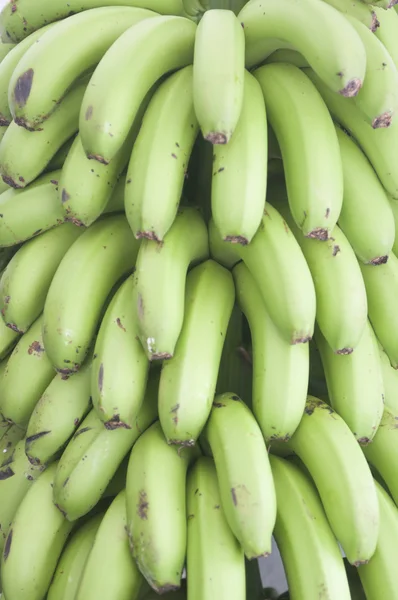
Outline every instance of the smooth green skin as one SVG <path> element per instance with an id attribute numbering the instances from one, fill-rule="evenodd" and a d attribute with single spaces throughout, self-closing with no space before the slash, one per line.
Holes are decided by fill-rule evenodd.
<path id="1" fill-rule="evenodd" d="M 362 335 L 354 351 L 348 355 L 339 355 L 334 352 L 318 329 L 315 338 L 325 372 L 329 399 L 332 407 L 345 421 L 359 443 L 365 444 L 373 439 L 381 420 L 384 407 L 384 386 L 378 346 L 371 325 L 367 321 Z"/>
<path id="2" fill-rule="evenodd" d="M 138 334 L 147 355 L 151 360 L 159 360 L 173 356 L 178 338 L 183 324 L 185 296 L 186 275 L 189 266 L 207 260 L 209 252 L 207 227 L 199 211 L 190 207 L 184 207 L 179 210 L 173 224 L 161 245 L 153 240 L 143 239 L 138 253 L 134 278 L 136 282 L 134 300 L 137 312 Z"/>
<path id="3" fill-rule="evenodd" d="M 233 135 L 227 144 L 214 145 L 213 150 L 214 159 L 212 173 L 211 207 L 214 221 L 224 240 L 244 244 L 251 241 L 261 223 L 265 207 L 267 179 L 268 140 L 266 110 L 261 87 L 254 77 L 246 71 L 244 75 L 244 97 L 240 117 Z"/>
<path id="4" fill-rule="evenodd" d="M 199 122 L 203 137 L 212 143 L 216 144 L 229 142 L 234 132 L 239 120 L 243 104 L 245 80 L 245 36 L 239 20 L 231 10 L 215 9 L 205 12 L 199 23 L 195 40 L 193 78 L 193 96 L 195 111 Z"/>
<path id="5" fill-rule="evenodd" d="M 0 410 L 5 418 L 22 427 L 26 427 L 36 404 L 46 388 L 54 377 L 55 372 L 48 356 L 44 348 L 42 334 L 43 316 L 40 316 L 26 333 L 22 336 L 7 362 L 6 370 L 1 381 L 0 394 L 1 398 Z"/>
<path id="6" fill-rule="evenodd" d="M 187 542 L 187 584 L 189 599 L 194 600 L 213 597 L 222 600 L 233 598 L 237 600 L 245 600 L 246 596 L 245 565 L 244 553 L 238 541 L 234 536 L 229 526 L 221 507 L 221 499 L 216 469 L 212 458 L 200 457 L 189 472 L 187 480 L 187 517 L 188 521 Z"/>
<path id="7" fill-rule="evenodd" d="M 108 308 L 102 321 L 95 345 L 91 382 L 91 391 L 94 407 L 97 411 L 98 417 L 111 429 L 125 426 L 132 427 L 136 419 L 144 398 L 146 389 L 149 369 L 149 362 L 137 335 L 136 312 L 132 300 L 134 292 L 134 279 L 131 275 L 119 288 L 115 294 Z"/>
<path id="8" fill-rule="evenodd" d="M 398 234 L 397 236 L 398 228 L 398 201 L 390 196 L 391 195 L 387 195 L 389 202 L 390 206 L 392 210 L 395 226 L 395 236 L 394 243 L 392 249 L 393 252 L 397 257 L 398 253 Z"/>
<path id="9" fill-rule="evenodd" d="M 128 537 L 125 529 L 126 525 L 126 494 L 124 488 L 114 500 L 106 512 L 99 527 L 92 549 L 88 558 L 76 596 L 76 600 L 97 600 L 101 597 L 120 600 L 137 600 L 144 583 L 143 578 L 131 556 Z"/>
<path id="10" fill-rule="evenodd" d="M 126 175 L 122 175 L 117 183 L 109 200 L 102 214 L 107 214 L 117 212 L 125 212 L 124 206 L 125 190 L 126 179 Z"/>
<path id="11" fill-rule="evenodd" d="M 162 241 L 173 223 L 178 209 L 192 148 L 199 129 L 193 106 L 192 77 L 192 66 L 188 66 L 173 74 L 161 84 L 155 93 L 145 113 L 141 128 L 131 154 L 126 180 L 125 197 L 126 216 L 136 237 L 146 237 Z"/>
<path id="12" fill-rule="evenodd" d="M 377 19 L 380 9 L 366 4 L 361 0 L 351 0 L 350 2 L 346 2 L 346 0 L 324 0 L 325 2 L 338 10 L 346 16 L 351 16 L 359 21 L 372 31 L 377 31 Z"/>
<path id="13" fill-rule="evenodd" d="M 7 424 L 3 428 L 3 421 L 0 426 L 0 466 L 7 464 L 14 451 L 16 446 L 25 436 L 25 429 L 20 427 L 16 425 Z"/>
<path id="14" fill-rule="evenodd" d="M 45 303 L 43 322 L 43 339 L 49 357 L 58 372 L 69 374 L 78 370 L 83 362 L 96 331 L 102 308 L 111 289 L 122 276 L 133 269 L 139 246 L 139 242 L 135 239 L 124 215 L 112 215 L 93 224 L 71 247 L 62 260 L 52 281 Z"/>
<path id="15" fill-rule="evenodd" d="M 286 572 L 291 598 L 317 598 L 320 592 L 327 598 L 350 600 L 351 596 L 341 552 L 329 524 L 316 488 L 310 479 L 295 465 L 281 458 L 271 455 L 270 460 L 277 498 L 277 516 L 275 528 L 275 537 Z"/>
<path id="16" fill-rule="evenodd" d="M 127 136 L 139 107 L 148 91 L 159 78 L 170 71 L 178 69 L 192 63 L 196 24 L 182 17 L 158 16 L 136 24 L 119 37 L 100 62 L 92 76 L 81 106 L 79 129 L 83 145 L 87 155 L 106 163 L 111 161 L 120 149 Z M 126 79 L 126 71 L 130 75 Z"/>
<path id="17" fill-rule="evenodd" d="M 224 342 L 235 299 L 235 289 L 231 273 L 213 260 L 209 260 L 196 267 L 188 274 L 186 283 L 184 320 L 173 357 L 163 363 L 159 389 L 159 417 L 165 437 L 169 443 L 188 445 L 195 444 L 206 423 L 212 407 Z"/>
<path id="18" fill-rule="evenodd" d="M 308 396 L 306 408 L 300 424 L 292 438 L 284 444 L 284 449 L 294 451 L 300 458 L 310 473 L 316 486 L 333 533 L 341 545 L 350 563 L 354 565 L 370 559 L 375 550 L 379 532 L 379 510 L 376 492 L 372 475 L 360 446 L 346 423 L 329 405 L 314 397 Z"/>
<path id="19" fill-rule="evenodd" d="M 49 586 L 59 558 L 73 524 L 67 521 L 52 502 L 52 485 L 57 463 L 54 463 L 41 475 L 29 490 L 18 508 L 13 520 L 8 536 L 10 549 L 8 555 L 3 552 L 1 564 L 2 586 L 6 596 L 23 600 L 41 600 L 45 595 Z M 12 544 L 9 538 L 12 530 Z"/>
<path id="20" fill-rule="evenodd" d="M 129 536 L 131 552 L 139 569 L 152 588 L 159 593 L 180 587 L 183 567 L 185 561 L 187 537 L 186 506 L 186 474 L 190 462 L 199 452 L 193 448 L 180 449 L 175 446 L 168 445 L 158 420 L 141 436 L 134 446 L 129 461 L 126 484 L 127 531 Z"/>
<path id="21" fill-rule="evenodd" d="M 309 374 L 309 344 L 291 345 L 281 334 L 270 317 L 259 288 L 247 267 L 241 262 L 233 268 L 237 302 L 249 323 L 252 341 L 253 379 L 252 408 L 267 443 L 273 440 L 284 440 L 290 438 L 299 424 L 304 410 L 307 394 Z"/>
<path id="22" fill-rule="evenodd" d="M 6 42 L 1 42 L 0 45 L 0 64 L 8 54 L 14 47 L 15 49 L 15 44 Z"/>
<path id="23" fill-rule="evenodd" d="M 3 273 L 0 280 L 0 309 L 4 322 L 20 333 L 24 333 L 39 316 L 43 311 L 46 298 L 51 282 L 59 265 L 65 254 L 78 237 L 82 234 L 83 230 L 70 223 L 66 223 L 44 233 L 25 243 L 14 256 Z"/>
<path id="24" fill-rule="evenodd" d="M 394 414 L 398 414 L 398 371 L 391 366 L 390 361 L 388 357 L 380 343 L 378 343 L 380 361 L 384 387 L 384 399 L 385 407 L 391 410 Z"/>
<path id="25" fill-rule="evenodd" d="M 398 15 L 396 10 L 384 10 L 377 6 L 373 6 L 372 8 L 380 25 L 375 32 L 376 37 L 382 42 L 396 66 L 398 65 L 398 40 L 396 34 L 398 26 Z"/>
<path id="26" fill-rule="evenodd" d="M 210 447 L 217 471 L 222 507 L 231 530 L 239 541 L 248 560 L 271 553 L 271 539 L 276 517 L 276 498 L 267 449 L 260 428 L 251 412 L 238 397 L 230 392 L 216 396 L 210 416 L 203 434 L 203 439 Z"/>
<path id="27" fill-rule="evenodd" d="M 0 358 L 1 360 L 7 356 L 11 349 L 15 346 L 20 336 L 19 334 L 6 326 L 2 318 L 0 318 Z"/>
<path id="28" fill-rule="evenodd" d="M 77 135 L 77 134 L 70 137 L 56 153 L 49 162 L 46 167 L 45 172 L 50 172 L 54 170 L 61 170 Z"/>

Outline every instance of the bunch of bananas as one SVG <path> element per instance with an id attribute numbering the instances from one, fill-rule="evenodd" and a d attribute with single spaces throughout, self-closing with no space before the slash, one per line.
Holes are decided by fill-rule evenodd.
<path id="1" fill-rule="evenodd" d="M 281 554 L 292 600 L 398 600 L 395 570 L 398 557 L 398 173 L 398 13 L 390 0 L 219 0 L 10 0 L 0 14 L 0 315 L 0 587 L 2 600 L 152 600 L 160 595 L 171 600 L 269 600 L 277 598 L 276 590 L 263 589 L 257 559 L 271 554 L 273 535 Z"/>

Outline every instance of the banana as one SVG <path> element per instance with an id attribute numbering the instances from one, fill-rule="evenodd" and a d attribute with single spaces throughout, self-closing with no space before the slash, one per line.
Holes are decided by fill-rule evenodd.
<path id="1" fill-rule="evenodd" d="M 369 318 L 373 327 L 375 333 L 390 360 L 391 364 L 394 368 L 398 368 L 398 316 L 395 307 L 394 299 L 398 293 L 398 258 L 392 253 L 388 257 L 388 262 L 375 268 L 370 265 L 360 265 L 366 288 L 368 303 Z"/>
<path id="2" fill-rule="evenodd" d="M 240 543 L 248 559 L 269 555 L 271 551 L 271 538 L 276 516 L 276 498 L 267 449 L 260 428 L 251 412 L 235 394 L 225 393 L 215 397 L 210 416 L 203 434 L 203 442 L 209 446 L 215 463 L 220 490 L 221 504 L 230 528 Z"/>
<path id="3" fill-rule="evenodd" d="M 2 41 L 0 44 L 0 64 L 9 53 L 16 45 L 17 44 Z"/>
<path id="4" fill-rule="evenodd" d="M 129 537 L 130 549 L 139 569 L 152 588 L 160 594 L 178 589 L 181 584 L 182 573 L 185 560 L 187 538 L 186 507 L 186 474 L 189 464 L 199 453 L 195 448 L 178 448 L 167 444 L 158 420 L 141 436 L 133 447 L 129 461 L 126 485 L 126 494 L 127 532 Z"/>
<path id="5" fill-rule="evenodd" d="M 10 425 L 7 421 L 1 422 L 0 435 L 0 466 L 7 465 L 15 449 L 17 443 L 20 442 L 25 435 L 25 429 L 20 427 L 16 425 Z"/>
<path id="6" fill-rule="evenodd" d="M 43 344 L 42 332 L 43 316 L 41 315 L 20 339 L 8 360 L 6 369 L 1 381 L 0 396 L 1 394 L 0 411 L 7 420 L 22 427 L 26 427 L 36 404 L 54 376 L 54 370 Z"/>
<path id="7" fill-rule="evenodd" d="M 233 267 L 237 301 L 247 319 L 250 329 L 253 348 L 253 390 L 252 394 L 253 412 L 260 426 L 266 442 L 289 439 L 299 424 L 305 407 L 309 376 L 309 344 L 291 345 L 281 334 L 270 318 L 259 289 L 248 268 L 242 262 Z"/>
<path id="8" fill-rule="evenodd" d="M 275 529 L 275 537 L 281 556 L 287 577 L 291 598 L 317 598 L 320 594 L 326 598 L 340 600 L 350 600 L 351 598 L 343 560 L 317 491 L 311 480 L 295 465 L 284 459 L 271 455 L 270 460 L 277 496 L 277 515 Z"/>
<path id="9" fill-rule="evenodd" d="M 195 112 L 204 138 L 213 144 L 228 144 L 237 126 L 243 105 L 245 80 L 245 37 L 240 23 L 233 11 L 220 8 L 206 11 L 200 21 L 197 30 L 194 49 L 193 86 L 193 97 Z"/>
<path id="10" fill-rule="evenodd" d="M 57 108 L 71 86 L 84 74 L 93 70 L 110 47 L 127 29 L 144 19 L 155 17 L 156 13 L 142 9 L 117 6 L 108 6 L 85 11 L 70 16 L 56 24 L 40 38 L 40 42 L 30 47 L 21 59 L 13 72 L 9 85 L 9 106 L 15 122 L 29 130 L 37 130 Z M 42 94 L 45 87 L 46 93 Z M 61 55 L 63 60 L 59 61 Z"/>
<path id="11" fill-rule="evenodd" d="M 354 436 L 345 422 L 330 406 L 317 398 L 308 395 L 305 411 L 300 424 L 292 438 L 283 445 L 284 452 L 293 450 L 301 459 L 311 475 L 317 488 L 332 531 L 341 545 L 350 563 L 356 566 L 369 561 L 375 551 L 379 532 L 379 510 L 373 478 L 365 458 Z"/>
<path id="12" fill-rule="evenodd" d="M 43 311 L 46 297 L 53 277 L 66 252 L 82 233 L 82 229 L 71 224 L 67 223 L 46 232 L 25 243 L 14 256 L 0 278 L 0 310 L 4 321 L 10 328 L 19 333 L 24 333 Z"/>
<path id="13" fill-rule="evenodd" d="M 348 2 L 345 0 L 323 0 L 327 3 L 345 15 L 349 15 L 355 18 L 373 32 L 377 31 L 380 25 L 379 18 L 379 12 L 386 12 L 374 6 L 367 5 L 361 0 L 352 0 Z"/>
<path id="14" fill-rule="evenodd" d="M 182 17 L 159 16 L 139 22 L 122 34 L 103 57 L 91 78 L 82 102 L 79 127 L 83 146 L 88 157 L 107 164 L 113 159 L 125 140 L 141 103 L 148 91 L 157 80 L 170 71 L 192 64 L 196 25 L 191 21 Z M 129 77 L 125 78 L 128 71 Z"/>
<path id="15" fill-rule="evenodd" d="M 92 410 L 84 420 L 65 450 L 60 460 L 54 482 L 54 499 L 57 505 L 69 520 L 74 520 L 88 513 L 99 501 L 122 461 L 141 434 L 153 423 L 157 416 L 157 401 L 158 377 L 150 378 L 144 401 L 132 429 L 125 429 L 107 430 Z"/>
<path id="16" fill-rule="evenodd" d="M 0 173 L 5 183 L 14 188 L 24 188 L 41 174 L 50 160 L 59 149 L 71 136 L 78 129 L 78 115 L 84 92 L 87 85 L 87 79 L 82 79 L 75 86 L 65 97 L 59 105 L 57 109 L 38 131 L 31 132 L 13 122 L 9 126 L 0 145 Z"/>
<path id="17" fill-rule="evenodd" d="M 376 37 L 380 40 L 387 50 L 395 65 L 398 69 L 398 42 L 396 34 L 398 26 L 398 13 L 394 10 L 384 10 L 377 6 L 373 6 L 372 9 L 379 23 L 379 26 L 375 32 Z"/>
<path id="18" fill-rule="evenodd" d="M 34 464 L 44 464 L 49 462 L 62 450 L 81 422 L 91 407 L 91 361 L 89 360 L 76 375 L 67 379 L 58 374 L 53 379 L 36 405 L 30 418 L 26 433 L 25 450 L 30 462 Z"/>
<path id="19" fill-rule="evenodd" d="M 341 128 L 336 127 L 337 136 L 339 143 L 343 166 L 344 186 L 343 203 L 338 222 L 341 228 L 360 261 L 366 264 L 378 265 L 386 262 L 394 244 L 395 234 L 395 225 L 393 213 L 385 191 L 368 160 L 356 143 Z"/>
<path id="20" fill-rule="evenodd" d="M 196 267 L 188 274 L 186 286 L 184 322 L 173 357 L 163 363 L 160 381 L 158 402 L 160 423 L 168 443 L 191 446 L 195 444 L 209 416 L 213 402 L 224 342 L 235 299 L 234 283 L 231 273 L 215 262 L 210 260 Z"/>
<path id="21" fill-rule="evenodd" d="M 1 560 L 2 585 L 5 595 L 11 599 L 26 600 L 39 600 L 45 596 L 56 568 L 57 562 L 73 524 L 67 521 L 52 502 L 52 486 L 57 463 L 54 463 L 43 473 L 29 490 L 23 499 L 16 512 L 7 535 Z"/>
<path id="22" fill-rule="evenodd" d="M 230 242 L 244 245 L 250 243 L 260 224 L 264 212 L 265 204 L 267 180 L 267 120 L 263 96 L 260 86 L 254 77 L 246 71 L 244 75 L 244 98 L 239 120 L 231 140 L 225 145 L 215 145 L 213 149 L 214 158 L 213 163 L 211 201 L 213 219 L 223 239 Z"/>
<path id="23" fill-rule="evenodd" d="M 186 273 L 190 265 L 206 260 L 209 252 L 207 227 L 198 210 L 191 207 L 179 208 L 174 222 L 162 243 L 146 239 L 142 240 L 136 263 L 134 300 L 137 313 L 138 336 L 150 360 L 168 359 L 172 357 L 183 323 Z"/>
<path id="24" fill-rule="evenodd" d="M 289 204 L 295 222 L 306 237 L 324 240 L 328 239 L 339 217 L 343 199 L 343 173 L 338 141 L 331 117 L 319 94 L 310 80 L 295 65 L 281 64 L 267 64 L 254 72 L 263 92 L 269 122 L 277 138 L 282 154 Z"/>
<path id="25" fill-rule="evenodd" d="M 149 362 L 142 346 L 137 337 L 136 311 L 132 302 L 134 290 L 134 279 L 131 275 L 119 288 L 115 294 L 103 318 L 95 345 L 91 382 L 91 392 L 94 406 L 99 417 L 108 429 L 115 429 L 121 427 L 129 429 L 133 426 L 142 403 L 145 393 L 149 368 Z"/>
<path id="26" fill-rule="evenodd" d="M 397 257 L 398 253 L 398 204 L 397 200 L 392 197 L 391 195 L 387 194 L 387 196 L 393 215 L 395 226 L 395 234 L 394 243 L 392 249 L 393 252 Z"/>
<path id="27" fill-rule="evenodd" d="M 108 202 L 103 211 L 104 216 L 106 214 L 118 212 L 123 213 L 125 212 L 124 205 L 125 192 L 126 180 L 126 175 L 121 175 L 118 181 L 115 186 L 111 196 Z"/>
<path id="28" fill-rule="evenodd" d="M 293 48 L 300 52 L 329 88 L 345 97 L 355 96 L 359 91 L 365 76 L 366 64 L 366 52 L 360 37 L 352 26 L 338 10 L 319 0 L 303 0 L 298 3 L 294 0 L 268 0 L 265 6 L 261 0 L 254 0 L 244 6 L 238 16 L 244 28 L 246 43 L 246 67 L 251 67 L 262 62 L 268 55 L 279 48 Z"/>
<path id="29" fill-rule="evenodd" d="M 104 515 L 104 513 L 99 513 L 78 528 L 69 539 L 57 565 L 52 581 L 46 596 L 47 600 L 74 600 L 80 586 L 80 582 L 88 559 L 95 540 L 96 535 Z"/>
<path id="30" fill-rule="evenodd" d="M 382 373 L 384 389 L 384 399 L 385 407 L 391 410 L 394 414 L 398 414 L 398 371 L 391 366 L 390 361 L 381 344 L 378 341 L 379 355 Z"/>
<path id="31" fill-rule="evenodd" d="M 54 155 L 53 157 L 47 165 L 44 172 L 50 172 L 54 170 L 61 170 L 63 166 L 71 148 L 78 134 L 74 134 L 66 141 Z"/>
<path id="32" fill-rule="evenodd" d="M 190 600 L 201 600 L 205 598 L 216 598 L 220 600 L 242 600 L 246 599 L 245 578 L 245 561 L 242 549 L 229 527 L 221 506 L 221 499 L 216 469 L 213 461 L 206 457 L 200 457 L 188 473 L 187 484 L 187 574 L 188 593 Z"/>
<path id="33" fill-rule="evenodd" d="M 193 106 L 192 77 L 192 66 L 187 66 L 172 75 L 160 85 L 153 97 L 145 113 L 142 126 L 133 148 L 127 173 L 125 193 L 125 206 L 126 216 L 136 238 L 147 238 L 161 242 L 173 223 L 177 212 L 192 150 L 198 131 L 198 125 Z"/>
<path id="34" fill-rule="evenodd" d="M 111 600 L 137 600 L 145 582 L 131 555 L 126 530 L 126 493 L 124 488 L 114 500 L 106 512 L 99 527 L 93 546 L 86 563 L 76 596 L 76 600 L 97 600 L 101 597 Z"/>
<path id="35" fill-rule="evenodd" d="M 2 318 L 0 316 L 0 359 L 3 360 L 15 346 L 20 336 L 18 333 L 7 327 Z"/>
<path id="36" fill-rule="evenodd" d="M 64 375 L 68 375 L 78 370 L 84 360 L 95 333 L 104 303 L 114 284 L 125 274 L 133 269 L 139 246 L 132 233 L 124 215 L 112 215 L 93 224 L 70 248 L 63 258 L 51 283 L 45 303 L 43 321 L 43 338 L 46 351 L 56 370 Z"/>
<path id="37" fill-rule="evenodd" d="M 319 330 L 315 334 L 316 344 L 320 353 L 326 377 L 328 395 L 332 407 L 344 420 L 349 427 L 360 444 L 366 445 L 373 439 L 381 420 L 384 407 L 384 386 L 378 344 L 371 326 L 369 322 L 367 322 L 360 340 L 353 353 L 347 356 L 335 354 Z"/>

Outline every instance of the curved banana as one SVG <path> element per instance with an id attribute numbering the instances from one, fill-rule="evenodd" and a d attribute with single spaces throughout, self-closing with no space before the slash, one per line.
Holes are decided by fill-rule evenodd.
<path id="1" fill-rule="evenodd" d="M 250 559 L 269 555 L 271 551 L 271 538 L 276 516 L 276 498 L 267 449 L 259 426 L 250 410 L 234 393 L 223 393 L 215 398 L 210 416 L 203 434 L 203 440 L 210 448 L 216 467 L 220 490 L 221 502 L 228 524 L 244 550 L 246 557 Z"/>
<path id="2" fill-rule="evenodd" d="M 188 275 L 186 285 L 184 320 L 173 357 L 163 363 L 160 380 L 158 404 L 160 422 L 165 436 L 168 443 L 191 446 L 195 444 L 209 417 L 215 393 L 223 346 L 235 299 L 234 283 L 230 272 L 211 259 L 194 268 Z"/>
<path id="3" fill-rule="evenodd" d="M 339 142 L 343 168 L 344 186 L 343 203 L 338 222 L 359 260 L 366 264 L 378 265 L 386 262 L 394 244 L 395 234 L 395 225 L 393 213 L 385 191 L 367 158 L 351 137 L 340 128 L 336 127 L 337 137 Z"/>
<path id="4" fill-rule="evenodd" d="M 180 588 L 186 552 L 187 535 L 186 510 L 186 474 L 189 464 L 199 453 L 195 448 L 178 448 L 167 444 L 158 420 L 141 436 L 133 447 L 129 461 L 126 484 L 126 503 L 127 523 L 126 527 L 129 538 L 130 550 L 140 571 L 152 588 L 160 594 Z"/>
<path id="5" fill-rule="evenodd" d="M 84 360 L 95 333 L 104 303 L 114 284 L 125 274 L 133 269 L 138 250 L 139 244 L 135 239 L 124 215 L 112 215 L 93 224 L 70 248 L 63 258 L 51 283 L 46 299 L 43 316 L 43 338 L 47 353 L 56 370 L 64 375 L 68 375 L 78 370 Z"/>
<path id="6" fill-rule="evenodd" d="M 339 217 L 343 199 L 343 174 L 338 141 L 331 117 L 319 94 L 310 80 L 295 65 L 283 64 L 268 64 L 256 70 L 254 74 L 260 84 L 264 97 L 268 119 L 277 138 L 281 150 L 289 203 L 294 220 L 306 237 L 327 240 Z"/>
<path id="7" fill-rule="evenodd" d="M 260 426 L 266 442 L 289 439 L 299 424 L 305 407 L 309 376 L 309 344 L 291 345 L 281 334 L 270 317 L 258 287 L 252 275 L 242 261 L 233 268 L 237 301 L 249 324 L 253 349 L 253 377 L 252 410 Z"/>
<path id="8" fill-rule="evenodd" d="M 126 528 L 126 493 L 124 488 L 113 501 L 103 517 L 86 563 L 76 596 L 76 600 L 97 600 L 101 597 L 111 600 L 137 600 L 144 585 L 143 578 L 131 556 Z"/>
<path id="9" fill-rule="evenodd" d="M 7 327 L 2 318 L 0 316 L 0 360 L 3 360 L 10 352 L 16 344 L 20 336 L 18 333 Z M 1 405 L 1 399 L 0 402 Z"/>
<path id="10" fill-rule="evenodd" d="M 115 294 L 103 318 L 95 344 L 93 364 L 91 376 L 91 389 L 93 404 L 99 417 L 108 429 L 114 429 L 122 427 L 129 429 L 133 426 L 145 395 L 149 368 L 149 362 L 142 346 L 137 337 L 136 312 L 132 301 L 134 292 L 134 279 L 131 275 L 119 288 Z"/>
<path id="11" fill-rule="evenodd" d="M 177 212 L 192 150 L 198 131 L 198 125 L 193 106 L 192 77 L 192 65 L 175 72 L 160 85 L 153 97 L 145 113 L 141 129 L 134 144 L 127 173 L 125 193 L 125 206 L 126 216 L 137 239 L 143 237 L 161 242 L 173 223 Z"/>
<path id="12" fill-rule="evenodd" d="M 250 243 L 260 224 L 264 212 L 265 204 L 267 180 L 267 121 L 263 95 L 260 86 L 254 77 L 247 70 L 244 74 L 244 98 L 239 120 L 233 136 L 226 145 L 214 145 L 213 150 L 212 187 L 211 192 L 211 206 L 213 219 L 223 239 L 230 242 L 244 245 Z"/>
<path id="13" fill-rule="evenodd" d="M 0 397 L 0 411 L 7 420 L 20 426 L 26 427 L 36 404 L 54 376 L 54 370 L 44 346 L 42 335 L 43 316 L 40 316 L 20 339 L 8 360 L 6 369 L 1 380 Z"/>
<path id="14" fill-rule="evenodd" d="M 195 39 L 193 69 L 193 99 L 196 115 L 204 138 L 213 144 L 228 144 L 238 124 L 243 104 L 245 80 L 245 37 L 240 22 L 232 10 L 218 9 L 205 11 L 199 23 Z"/>
<path id="15" fill-rule="evenodd" d="M 206 225 L 199 211 L 191 207 L 183 207 L 177 212 L 176 219 L 161 244 L 153 240 L 143 239 L 138 253 L 134 278 L 136 282 L 134 300 L 137 313 L 138 336 L 150 360 L 159 360 L 172 358 L 183 323 L 186 274 L 190 265 L 204 261 L 208 256 L 208 234 Z"/>
<path id="16" fill-rule="evenodd" d="M 398 28 L 398 15 L 396 10 L 385 10 L 377 6 L 372 6 L 372 10 L 376 16 L 380 26 L 375 31 L 376 36 L 387 50 L 395 65 L 398 69 L 398 41 L 396 33 Z"/>
<path id="17" fill-rule="evenodd" d="M 384 387 L 384 401 L 385 407 L 391 410 L 394 414 L 398 414 L 398 371 L 391 366 L 390 361 L 381 344 L 378 341 L 379 355 Z"/>
<path id="18" fill-rule="evenodd" d="M 67 521 L 53 503 L 52 498 L 52 486 L 57 463 L 54 463 L 42 474 L 28 491 L 19 506 L 9 529 L 5 543 L 1 563 L 2 587 L 6 596 L 20 600 L 27 600 L 43 598 L 46 594 L 55 570 L 58 560 L 72 527 L 73 523 Z"/>
<path id="19" fill-rule="evenodd" d="M 368 561 L 375 551 L 379 532 L 379 510 L 373 478 L 365 458 L 354 436 L 345 422 L 330 406 L 317 398 L 308 395 L 305 411 L 300 424 L 292 438 L 282 446 L 284 450 L 293 450 L 300 458 L 310 473 L 317 488 L 332 531 L 341 545 L 350 563 L 357 566 Z"/>
<path id="20" fill-rule="evenodd" d="M 245 600 L 246 596 L 245 581 L 245 562 L 243 550 L 230 529 L 222 509 L 220 493 L 216 469 L 212 459 L 201 456 L 190 470 L 187 480 L 187 580 L 188 593 L 190 600 L 201 600 L 205 598 L 216 598 L 220 600 Z"/>
<path id="21" fill-rule="evenodd" d="M 13 454 L 17 444 L 25 437 L 25 429 L 20 427 L 17 425 L 11 425 L 6 421 L 2 421 L 0 431 L 0 466 L 6 466 L 12 458 L 11 458 Z"/>
<path id="22" fill-rule="evenodd" d="M 159 16 L 139 22 L 122 34 L 103 57 L 91 78 L 81 106 L 79 129 L 84 149 L 88 157 L 107 164 L 112 160 L 120 149 L 127 136 L 138 109 L 147 92 L 158 79 L 170 71 L 192 64 L 194 40 L 197 26 L 191 21 L 182 17 Z M 126 78 L 126 71 L 130 76 Z"/>
<path id="23" fill-rule="evenodd" d="M 351 597 L 341 552 L 332 531 L 317 491 L 312 481 L 294 464 L 281 458 L 271 455 L 270 460 L 277 498 L 277 515 L 274 534 L 286 573 L 291 598 L 315 598 L 322 594 L 327 598 L 339 600 L 350 600 Z"/>
<path id="24" fill-rule="evenodd" d="M 378 15 L 379 17 L 379 12 L 385 12 L 380 9 L 375 7 L 372 2 L 372 6 L 366 4 L 361 0 L 351 0 L 349 3 L 345 0 L 323 0 L 327 3 L 345 15 L 349 15 L 355 18 L 362 23 L 373 32 L 377 31 L 380 25 Z"/>

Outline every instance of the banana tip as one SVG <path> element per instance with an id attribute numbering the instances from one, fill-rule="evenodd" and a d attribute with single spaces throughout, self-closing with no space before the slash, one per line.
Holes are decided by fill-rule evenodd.
<path id="1" fill-rule="evenodd" d="M 347 98 L 353 97 L 357 95 L 358 94 L 360 90 L 362 85 L 362 81 L 358 78 L 354 78 L 350 80 L 349 80 L 347 84 L 343 89 L 339 90 L 339 94 Z M 342 78 L 344 74 L 341 72 L 339 72 L 338 75 L 341 79 Z"/>
<path id="2" fill-rule="evenodd" d="M 382 128 L 386 128 L 390 126 L 392 121 L 393 116 L 391 112 L 392 111 L 386 111 L 386 112 L 372 120 L 372 127 L 373 129 Z"/>
<path id="3" fill-rule="evenodd" d="M 244 246 L 248 245 L 249 241 L 246 237 L 238 235 L 230 235 L 225 237 L 223 241 L 228 242 L 234 244 L 238 244 Z"/>
<path id="4" fill-rule="evenodd" d="M 334 352 L 338 355 L 348 355 L 352 353 L 353 352 L 353 348 L 351 347 L 344 347 L 346 348 L 339 349 Z"/>
<path id="5" fill-rule="evenodd" d="M 205 140 L 209 142 L 214 145 L 223 145 L 228 143 L 229 139 L 229 138 L 225 133 L 219 132 L 217 132 L 213 131 L 215 132 L 210 132 L 204 136 Z"/>
<path id="6" fill-rule="evenodd" d="M 376 266 L 384 264 L 386 264 L 388 260 L 388 255 L 382 255 L 384 256 L 377 257 L 371 260 L 368 264 L 371 265 Z"/>

